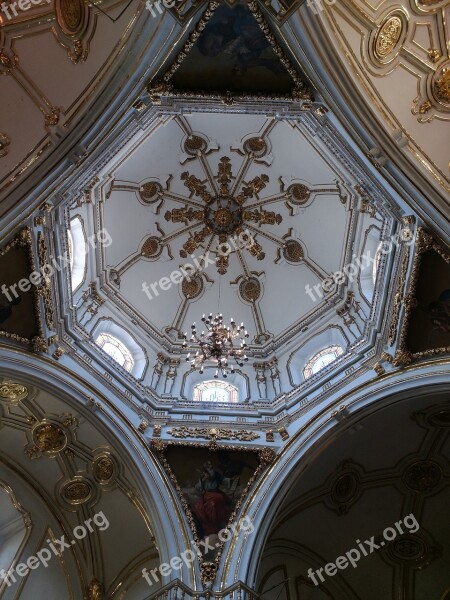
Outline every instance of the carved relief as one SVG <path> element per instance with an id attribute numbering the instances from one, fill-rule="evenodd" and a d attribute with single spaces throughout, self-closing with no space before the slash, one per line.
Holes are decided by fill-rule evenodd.
<path id="1" fill-rule="evenodd" d="M 81 479 L 76 479 L 69 482 L 64 485 L 61 491 L 62 496 L 65 501 L 72 505 L 78 505 L 83 504 L 89 500 L 92 494 L 92 489 L 90 484 L 87 480 Z"/>
<path id="2" fill-rule="evenodd" d="M 18 402 L 26 398 L 28 394 L 28 391 L 26 387 L 20 384 L 7 382 L 5 382 L 0 385 L 0 398 Z"/>
<path id="3" fill-rule="evenodd" d="M 443 475 L 440 466 L 435 462 L 428 460 L 422 460 L 414 463 L 408 467 L 404 474 L 403 479 L 406 486 L 413 491 L 420 492 L 429 492 L 434 490 L 440 483 Z"/>
<path id="4" fill-rule="evenodd" d="M 150 258 L 154 259 L 160 256 L 162 251 L 163 247 L 160 242 L 160 240 L 156 237 L 152 236 L 147 238 L 144 243 L 141 250 L 141 255 L 146 258 Z"/>
<path id="5" fill-rule="evenodd" d="M 73 64 L 77 64 L 86 60 L 88 56 L 90 43 L 95 32 L 96 16 L 89 5 L 82 0 L 55 0 L 56 23 L 52 30 L 59 43 L 66 48 L 68 57 Z"/>
<path id="6" fill-rule="evenodd" d="M 381 59 L 384 59 L 393 52 L 397 45 L 401 36 L 403 28 L 402 20 L 397 16 L 390 16 L 380 28 L 376 36 L 374 50 L 377 57 Z"/>
<path id="7" fill-rule="evenodd" d="M 93 470 L 94 478 L 102 485 L 110 483 L 115 477 L 115 465 L 113 459 L 108 455 L 102 455 L 97 457 L 93 463 Z"/>
<path id="8" fill-rule="evenodd" d="M 55 454 L 63 450 L 67 444 L 67 436 L 61 427 L 51 423 L 43 423 L 38 425 L 33 429 L 32 436 L 36 447 L 44 454 Z"/>

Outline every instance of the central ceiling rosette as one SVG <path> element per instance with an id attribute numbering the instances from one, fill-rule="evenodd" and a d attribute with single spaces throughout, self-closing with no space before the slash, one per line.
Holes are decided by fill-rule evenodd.
<path id="1" fill-rule="evenodd" d="M 165 212 L 165 219 L 174 223 L 181 222 L 186 224 L 198 222 L 198 227 L 183 245 L 179 253 L 182 258 L 186 258 L 206 241 L 208 248 L 215 247 L 217 254 L 216 263 L 219 274 L 227 273 L 229 256 L 232 246 L 228 243 L 231 237 L 237 248 L 236 237 L 239 236 L 240 248 L 244 247 L 260 261 L 266 256 L 261 246 L 252 236 L 250 230 L 257 226 L 278 224 L 282 223 L 282 216 L 274 211 L 267 211 L 262 208 L 267 199 L 261 200 L 259 195 L 269 181 L 268 175 L 261 174 L 246 182 L 244 178 L 252 162 L 254 155 L 251 151 L 245 159 L 237 176 L 233 177 L 230 157 L 225 156 L 220 159 L 217 177 L 213 176 L 210 167 L 199 152 L 199 158 L 206 179 L 202 180 L 186 171 L 181 174 L 181 179 L 191 195 L 185 198 L 186 207 Z M 187 149 L 201 147 L 202 138 L 192 135 L 186 141 Z M 252 146 L 261 153 L 267 148 L 263 138 L 251 138 Z M 200 199 L 205 208 L 200 208 L 199 204 L 194 198 Z M 271 198 L 269 202 L 275 202 L 277 198 Z"/>

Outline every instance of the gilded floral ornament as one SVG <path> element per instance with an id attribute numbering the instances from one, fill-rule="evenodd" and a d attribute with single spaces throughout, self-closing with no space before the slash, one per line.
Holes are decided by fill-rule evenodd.
<path id="1" fill-rule="evenodd" d="M 403 28 L 403 23 L 399 16 L 394 15 L 388 18 L 380 28 L 375 38 L 375 44 L 374 48 L 375 54 L 379 59 L 384 59 L 394 51 L 400 39 Z"/>
<path id="2" fill-rule="evenodd" d="M 41 423 L 34 428 L 33 433 L 33 440 L 37 448 L 44 454 L 55 454 L 64 449 L 67 444 L 67 437 L 62 428 L 55 424 L 51 423 Z"/>
<path id="3" fill-rule="evenodd" d="M 440 75 L 438 79 L 437 78 L 435 84 L 436 90 L 436 94 L 439 99 L 446 102 L 450 102 L 450 66 L 441 70 Z"/>
<path id="4" fill-rule="evenodd" d="M 0 386 L 0 398 L 18 402 L 26 398 L 28 394 L 27 388 L 21 384 L 4 382 Z"/>
<path id="5" fill-rule="evenodd" d="M 236 430 L 217 428 L 198 428 L 200 427 L 191 428 L 183 426 L 178 428 L 173 428 L 167 431 L 172 437 L 185 439 L 188 438 L 203 438 L 213 440 L 228 440 L 251 441 L 259 438 L 261 436 L 258 433 L 247 430 Z"/>

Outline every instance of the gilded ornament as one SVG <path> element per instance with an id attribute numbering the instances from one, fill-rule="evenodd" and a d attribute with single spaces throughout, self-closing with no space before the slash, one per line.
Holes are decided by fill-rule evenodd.
<path id="1" fill-rule="evenodd" d="M 186 153 L 193 156 L 197 156 L 197 154 L 205 152 L 207 145 L 206 141 L 202 137 L 192 134 L 185 139 L 184 145 L 184 149 Z"/>
<path id="2" fill-rule="evenodd" d="M 435 462 L 428 460 L 422 460 L 414 463 L 406 469 L 403 478 L 405 485 L 410 489 L 417 492 L 432 492 L 440 483 L 443 476 L 440 466 Z"/>
<path id="3" fill-rule="evenodd" d="M 392 16 L 382 25 L 375 39 L 375 53 L 377 57 L 383 59 L 393 51 L 399 41 L 403 28 L 402 20 L 397 16 Z"/>
<path id="4" fill-rule="evenodd" d="M 432 104 L 430 100 L 426 100 L 428 101 L 425 101 L 420 105 L 418 110 L 419 114 L 425 114 L 432 108 Z"/>
<path id="5" fill-rule="evenodd" d="M 156 182 L 146 182 L 140 187 L 139 192 L 140 197 L 143 202 L 148 203 L 158 200 L 159 195 L 162 191 L 162 188 L 160 184 Z"/>
<path id="6" fill-rule="evenodd" d="M 88 588 L 88 591 L 87 600 L 102 600 L 103 598 L 103 587 L 97 579 L 93 579 L 90 584 Z"/>
<path id="7" fill-rule="evenodd" d="M 51 112 L 46 114 L 45 113 L 44 119 L 46 127 L 47 126 L 54 126 L 58 124 L 60 119 L 60 110 L 59 108 L 51 107 Z"/>
<path id="8" fill-rule="evenodd" d="M 113 460 L 107 455 L 103 455 L 105 456 L 101 456 L 94 461 L 93 467 L 93 471 L 95 479 L 99 482 L 103 484 L 110 482 L 114 475 L 115 469 Z"/>
<path id="9" fill-rule="evenodd" d="M 203 438 L 213 440 L 228 440 L 251 441 L 259 438 L 260 434 L 247 430 L 235 430 L 219 428 L 201 428 L 197 427 L 193 428 L 182 426 L 183 427 L 173 428 L 167 431 L 172 437 L 185 439 L 188 438 Z"/>
<path id="10" fill-rule="evenodd" d="M 282 427 L 278 429 L 278 431 L 281 436 L 282 440 L 285 440 L 289 438 L 289 434 L 285 427 Z"/>
<path id="11" fill-rule="evenodd" d="M 436 94 L 439 99 L 446 102 L 450 102 L 450 67 L 442 69 L 439 79 L 436 80 L 435 84 L 436 90 Z"/>
<path id="12" fill-rule="evenodd" d="M 241 298 L 245 301 L 250 302 L 254 302 L 258 300 L 261 294 L 261 285 L 257 278 L 253 277 L 242 280 L 239 286 L 239 291 Z"/>
<path id="13" fill-rule="evenodd" d="M 201 293 L 204 286 L 202 277 L 196 275 L 196 276 L 183 278 L 181 285 L 181 290 L 186 299 L 194 299 L 198 297 Z"/>
<path id="14" fill-rule="evenodd" d="M 89 500 L 92 494 L 92 489 L 90 484 L 86 480 L 79 479 L 68 482 L 64 487 L 62 493 L 64 499 L 70 504 L 75 505 L 82 504 Z"/>
<path id="15" fill-rule="evenodd" d="M 200 575 L 202 583 L 205 587 L 210 584 L 214 581 L 217 574 L 218 566 L 216 563 L 208 562 L 202 562 L 200 565 Z"/>
<path id="16" fill-rule="evenodd" d="M 142 419 L 138 427 L 138 430 L 142 433 L 144 433 L 148 427 L 149 425 L 149 423 L 144 419 Z"/>
<path id="17" fill-rule="evenodd" d="M 47 454 L 56 454 L 65 448 L 68 442 L 67 437 L 62 428 L 55 424 L 51 423 L 41 423 L 35 427 L 32 432 L 33 442 L 40 452 Z"/>
<path id="18" fill-rule="evenodd" d="M 59 0 L 59 10 L 57 13 L 58 20 L 63 30 L 70 34 L 78 33 L 82 26 L 85 16 L 85 6 L 82 0 Z"/>
<path id="19" fill-rule="evenodd" d="M 301 245 L 298 241 L 294 240 L 288 240 L 283 248 L 283 255 L 286 260 L 290 262 L 297 263 L 302 261 L 304 257 L 303 249 Z"/>
<path id="20" fill-rule="evenodd" d="M 292 185 L 288 188 L 287 192 L 290 196 L 291 202 L 294 204 L 300 205 L 304 204 L 309 200 L 311 193 L 309 189 L 306 185 L 297 183 Z"/>
<path id="21" fill-rule="evenodd" d="M 144 243 L 141 250 L 141 255 L 146 258 L 154 258 L 158 257 L 161 253 L 163 248 L 160 241 L 157 237 L 152 236 L 147 238 Z"/>
<path id="22" fill-rule="evenodd" d="M 16 401 L 24 400 L 28 395 L 28 391 L 26 387 L 20 384 L 14 383 L 2 383 L 0 386 L 0 398 Z"/>
<path id="23" fill-rule="evenodd" d="M 276 454 L 274 450 L 271 448 L 262 448 L 259 453 L 260 457 L 261 463 L 267 465 L 272 463 L 275 459 Z"/>
<path id="24" fill-rule="evenodd" d="M 245 152 L 249 154 L 253 154 L 257 158 L 264 156 L 267 152 L 267 145 L 266 141 L 262 138 L 258 137 L 252 137 L 245 141 L 243 147 Z"/>

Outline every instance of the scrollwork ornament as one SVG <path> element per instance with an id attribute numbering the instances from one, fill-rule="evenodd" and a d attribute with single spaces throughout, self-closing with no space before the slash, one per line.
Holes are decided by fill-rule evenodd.
<path id="1" fill-rule="evenodd" d="M 192 438 L 203 438 L 213 440 L 229 440 L 252 441 L 261 437 L 258 433 L 247 430 L 236 430 L 217 428 L 191 428 L 184 426 L 181 427 L 169 429 L 168 432 L 172 437 L 183 439 Z"/>
<path id="2" fill-rule="evenodd" d="M 202 583 L 205 587 L 214 582 L 215 578 L 217 574 L 218 566 L 216 563 L 208 562 L 202 562 L 200 566 L 201 578 Z"/>
<path id="3" fill-rule="evenodd" d="M 26 398 L 28 394 L 28 390 L 24 385 L 16 383 L 11 383 L 5 382 L 0 385 L 0 398 L 9 400 L 14 402 L 18 402 Z"/>

